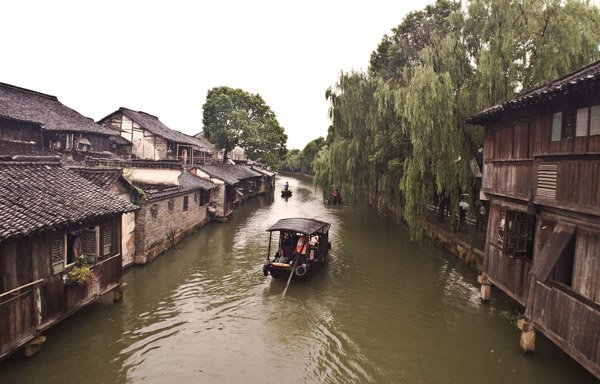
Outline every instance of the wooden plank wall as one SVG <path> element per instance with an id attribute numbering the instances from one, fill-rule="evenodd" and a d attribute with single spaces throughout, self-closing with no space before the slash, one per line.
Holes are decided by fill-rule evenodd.
<path id="1" fill-rule="evenodd" d="M 582 295 L 595 301 L 600 303 L 600 233 L 596 231 L 581 229 L 578 229 L 573 272 L 573 289 Z"/>
<path id="2" fill-rule="evenodd" d="M 531 266 L 529 262 L 520 258 L 515 258 L 504 254 L 502 249 L 498 242 L 500 223 L 500 205 L 492 204 L 489 218 L 490 224 L 487 252 L 484 262 L 484 268 L 486 273 L 492 280 L 497 285 L 517 301 L 524 306 L 529 292 L 530 280 L 528 276 Z"/>
<path id="3" fill-rule="evenodd" d="M 28 338 L 35 334 L 33 288 L 30 286 L 0 298 L 0 356 L 10 351 Z M 31 256 L 32 242 L 25 242 L 7 241 L 0 244 L 0 293 L 7 292 L 31 282 Z"/>
<path id="4" fill-rule="evenodd" d="M 490 163 L 486 164 L 483 186 L 484 191 L 493 193 L 497 193 L 523 200 L 528 200 L 532 189 L 533 181 L 533 161 L 525 161 L 499 162 Z"/>
<path id="5" fill-rule="evenodd" d="M 560 205 L 565 207 L 572 206 L 583 208 L 587 208 L 600 207 L 600 161 L 594 160 L 574 159 L 576 160 L 566 160 L 558 162 L 558 175 L 556 195 L 556 202 Z"/>
<path id="6" fill-rule="evenodd" d="M 550 338 L 584 366 L 598 377 L 600 377 L 600 330 L 600 311 L 576 299 L 559 289 L 551 287 L 536 281 L 532 290 L 531 315 L 534 321 L 544 332 Z"/>

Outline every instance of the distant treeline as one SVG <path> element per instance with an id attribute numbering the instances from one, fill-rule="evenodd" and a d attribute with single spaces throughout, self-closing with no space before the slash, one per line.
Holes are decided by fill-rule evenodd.
<path id="1" fill-rule="evenodd" d="M 284 171 L 304 173 L 305 174 L 314 174 L 313 162 L 319 152 L 326 142 L 323 137 L 316 138 L 318 139 L 313 140 L 306 145 L 303 150 L 293 149 L 288 151 L 280 166 L 280 170 Z"/>
<path id="2" fill-rule="evenodd" d="M 483 143 L 481 127 L 466 124 L 465 120 L 476 112 L 514 97 L 520 92 L 547 82 L 598 59 L 600 39 L 600 14 L 598 9 L 587 1 L 569 0 L 471 0 L 462 3 L 440 0 L 422 10 L 411 13 L 390 34 L 385 36 L 371 56 L 368 72 L 342 73 L 335 87 L 326 91 L 332 122 L 323 146 L 314 161 L 315 183 L 327 191 L 338 185 L 343 187 L 345 200 L 350 202 L 369 201 L 383 209 L 390 205 L 400 207 L 414 237 L 420 235 L 419 227 L 429 204 L 434 201 L 448 201 L 453 211 L 457 209 L 459 195 L 464 192 L 473 194 L 479 189 L 478 180 L 471 171 L 470 162 L 480 159 Z M 313 155 L 305 150 L 289 153 L 284 166 L 291 170 L 309 170 Z"/>

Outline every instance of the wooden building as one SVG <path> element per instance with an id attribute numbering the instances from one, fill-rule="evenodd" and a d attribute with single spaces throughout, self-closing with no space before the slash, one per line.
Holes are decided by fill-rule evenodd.
<path id="1" fill-rule="evenodd" d="M 199 177 L 216 183 L 220 186 L 211 199 L 216 205 L 217 209 L 214 215 L 215 219 L 220 220 L 227 218 L 233 211 L 235 206 L 247 199 L 258 194 L 262 178 L 264 175 L 242 164 L 215 164 L 213 165 L 200 165 L 191 169 L 190 172 Z"/>
<path id="2" fill-rule="evenodd" d="M 122 107 L 102 119 L 99 123 L 133 143 L 132 156 L 138 159 L 155 160 L 176 160 L 188 164 L 203 164 L 212 160 L 214 149 L 211 144 L 205 140 L 184 134 L 168 127 L 160 121 L 157 117 L 141 111 L 136 111 Z"/>
<path id="3" fill-rule="evenodd" d="M 126 157 L 131 151 L 131 143 L 124 138 L 117 137 L 116 133 L 96 123 L 91 119 L 64 105 L 54 96 L 6 84 L 0 82 L 0 139 L 25 142 L 32 142 L 41 148 L 47 148 L 65 155 L 75 160 L 81 160 L 88 156 L 111 157 L 114 153 Z"/>
<path id="4" fill-rule="evenodd" d="M 526 334 L 539 330 L 600 379 L 600 91 L 600 62 L 596 62 L 568 75 L 525 93 L 515 99 L 477 113 L 468 122 L 485 126 L 484 171 L 481 198 L 489 200 L 491 206 L 487 231 L 482 296 L 489 294 L 489 284 L 495 285 L 525 307 L 526 320 L 521 341 L 527 345 Z"/>
<path id="5" fill-rule="evenodd" d="M 119 199 L 62 166 L 59 157 L 36 157 L 19 155 L 0 157 L 0 359 L 30 342 L 48 328 L 96 299 L 100 295 L 121 285 L 121 214 L 135 210 L 136 206 Z M 70 272 L 75 269 L 77 255 L 84 255 L 92 274 L 81 284 L 71 284 L 68 278 Z"/>
<path id="6" fill-rule="evenodd" d="M 267 194 L 275 190 L 275 179 L 276 173 L 265 169 L 256 165 L 252 165 L 251 168 L 252 170 L 261 174 L 262 176 L 258 182 L 258 194 Z"/>
<path id="7" fill-rule="evenodd" d="M 69 169 L 93 183 L 113 195 L 133 204 L 139 204 L 140 200 L 140 193 L 123 175 L 123 170 L 122 168 L 73 166 Z M 135 249 L 135 212 L 130 212 L 122 215 L 121 225 L 122 231 L 121 247 L 122 265 L 124 269 L 130 266 L 134 263 Z"/>

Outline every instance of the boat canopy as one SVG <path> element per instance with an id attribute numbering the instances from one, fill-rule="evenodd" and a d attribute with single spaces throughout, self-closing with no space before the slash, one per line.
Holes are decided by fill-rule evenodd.
<path id="1" fill-rule="evenodd" d="M 325 222 L 313 219 L 301 218 L 286 218 L 280 220 L 266 230 L 270 232 L 275 231 L 290 231 L 303 233 L 310 236 L 317 233 L 322 234 L 327 233 L 331 225 Z"/>

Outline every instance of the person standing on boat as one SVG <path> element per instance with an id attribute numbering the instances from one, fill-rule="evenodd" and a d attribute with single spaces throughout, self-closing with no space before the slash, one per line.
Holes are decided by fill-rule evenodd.
<path id="1" fill-rule="evenodd" d="M 305 235 L 301 235 L 298 239 L 296 247 L 296 254 L 299 255 L 299 263 L 305 263 L 306 261 L 306 253 L 308 246 L 308 242 Z"/>
<path id="2" fill-rule="evenodd" d="M 284 186 L 284 191 L 288 191 L 289 189 L 289 182 L 286 181 L 285 185 Z"/>

